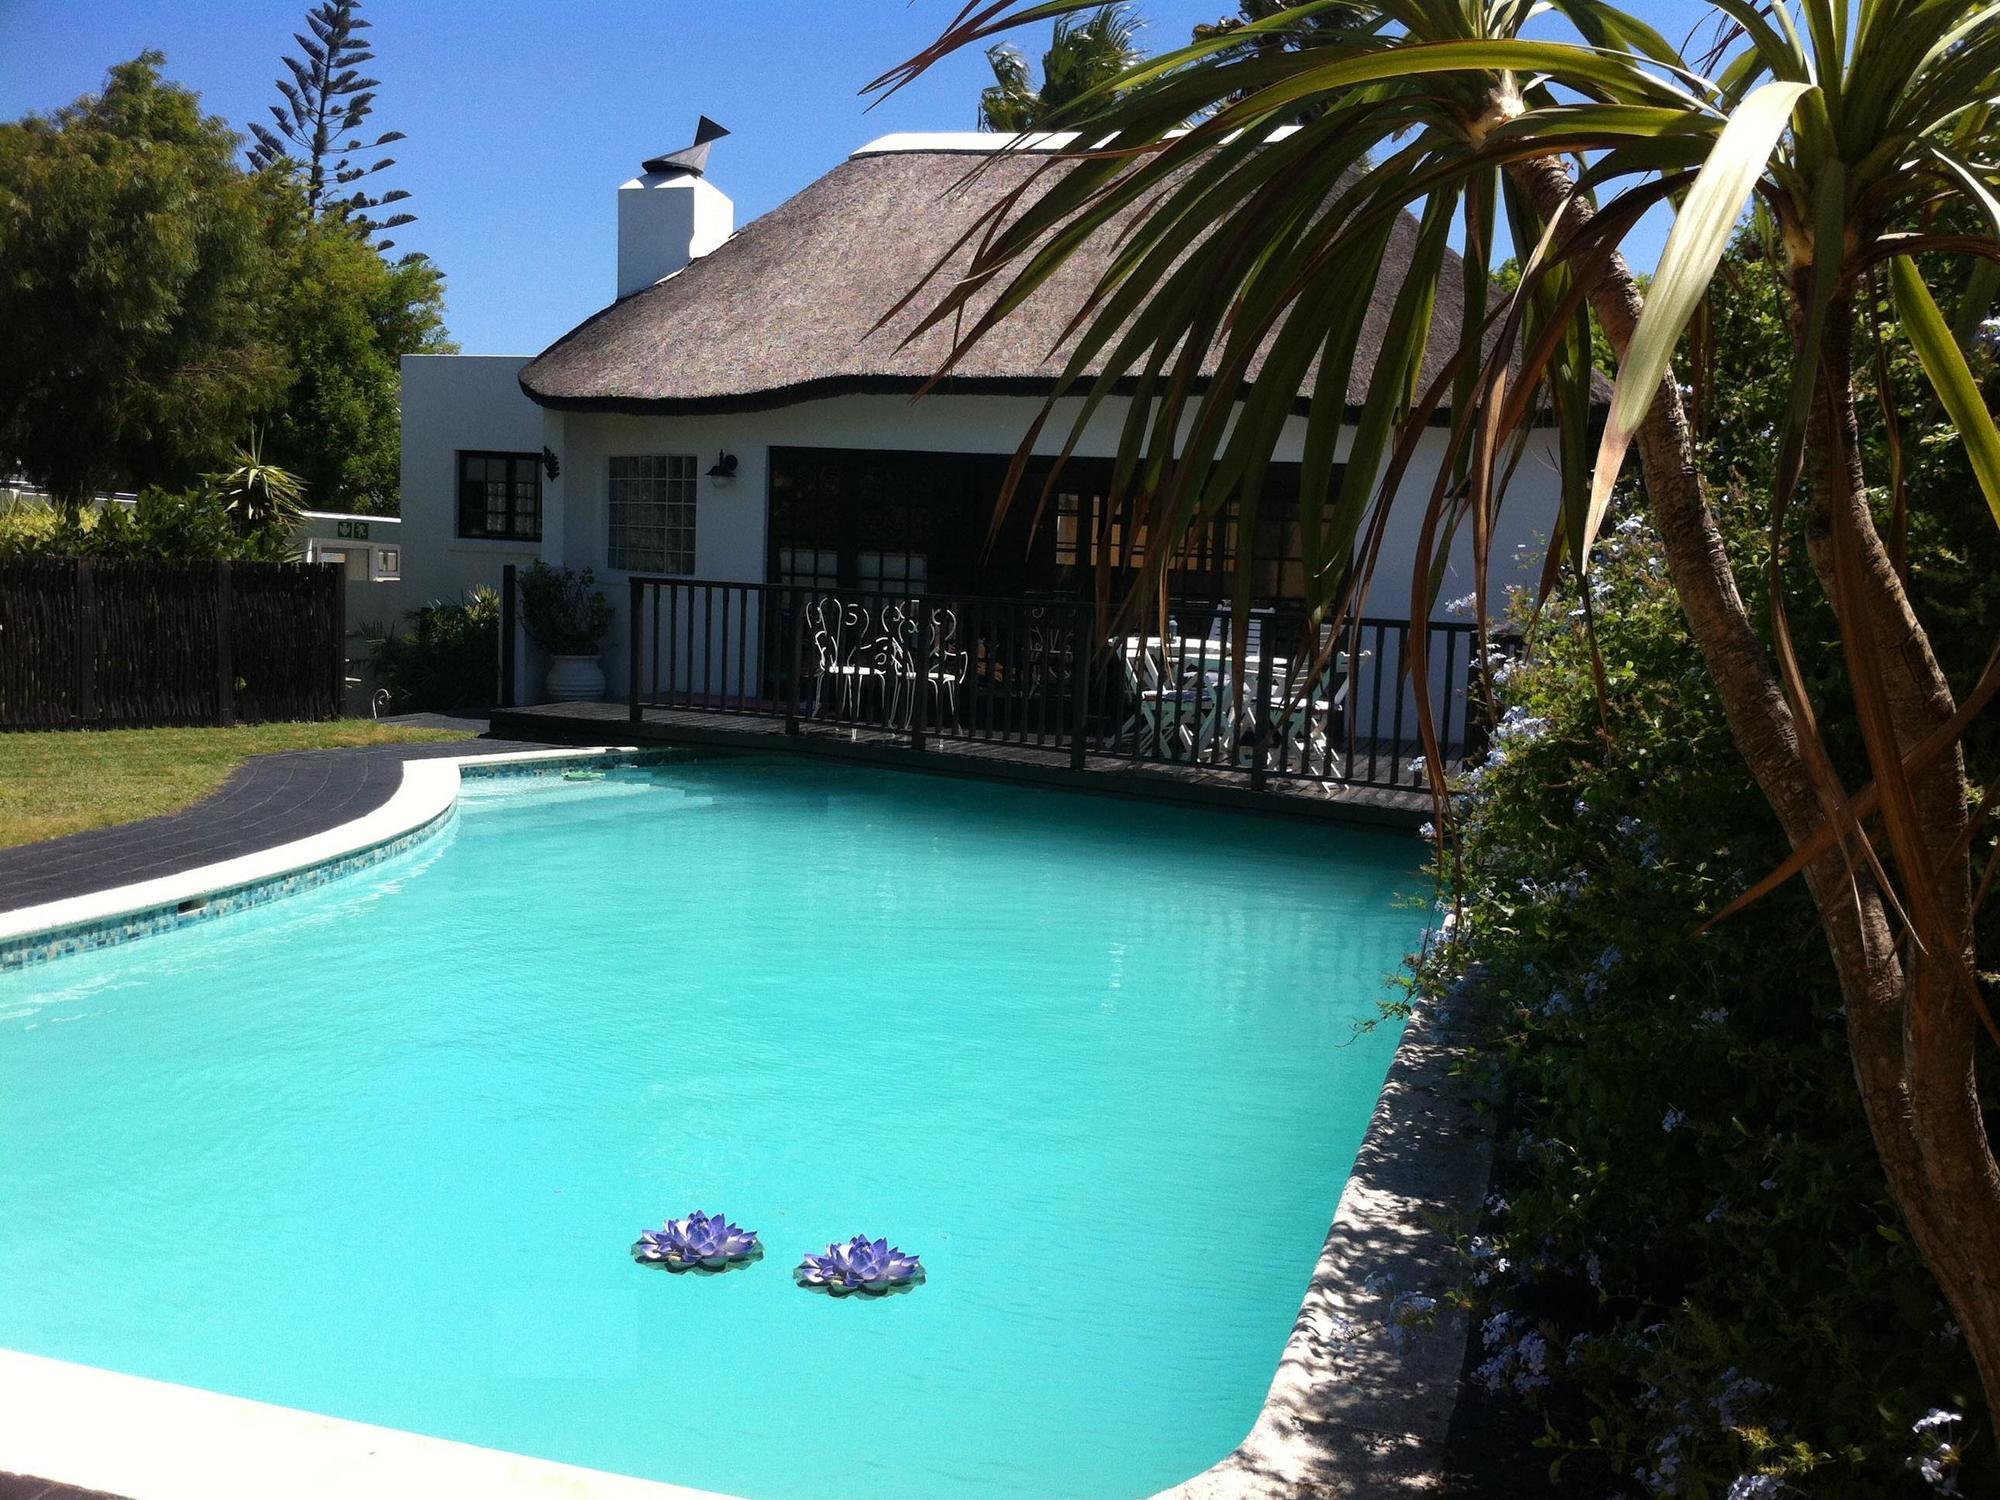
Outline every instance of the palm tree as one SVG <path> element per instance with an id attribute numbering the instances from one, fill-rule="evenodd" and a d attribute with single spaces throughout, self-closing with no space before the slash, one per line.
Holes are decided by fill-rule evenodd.
<path id="1" fill-rule="evenodd" d="M 1187 536 L 1239 493 L 1248 511 L 1297 391 L 1311 381 L 1301 505 L 1312 606 L 1338 619 L 1366 589 L 1368 543 L 1431 415 L 1449 402 L 1451 449 L 1423 517 L 1423 551 L 1469 530 L 1484 596 L 1484 542 L 1531 421 L 1554 422 L 1565 498 L 1543 592 L 1579 585 L 1628 449 L 1687 620 L 1743 758 L 1795 852 L 1747 897 L 1802 873 L 1839 978 L 1850 1052 L 1869 1126 L 1894 1198 L 1973 1351 L 1991 1412 L 2000 1410 L 2000 1172 L 1984 1125 L 1976 1053 L 1982 1028 L 2000 1040 L 1978 976 L 1976 917 L 1994 882 L 1986 813 L 1999 790 L 1969 783 L 1960 738 L 2000 687 L 2000 652 L 1973 683 L 1948 681 L 1868 498 L 1852 383 L 1856 322 L 1892 307 L 2000 520 L 2000 439 L 1957 338 L 1991 309 L 2000 257 L 2000 7 L 1949 0 L 1711 0 L 1717 42 L 1707 58 L 1686 58 L 1654 30 L 1601 0 L 1552 0 L 1569 40 L 1523 39 L 1532 0 L 1316 0 L 1127 69 L 1065 111 L 1095 144 L 978 244 L 970 269 L 938 292 L 923 325 L 964 317 L 949 367 L 1066 258 L 1085 230 L 1137 211 L 1079 323 L 1057 394 L 1079 397 L 1078 430 L 1126 378 L 1146 419 L 1126 421 L 1111 503 L 1155 537 Z M 1844 785 L 1823 735 L 1776 587 L 1765 630 L 1747 609 L 1704 482 L 1671 357 L 1751 199 L 1770 217 L 1791 293 L 1793 382 L 1770 474 L 1774 538 L 1790 505 L 1805 507 L 1806 556 L 1772 561 L 1822 589 L 1831 604 L 1869 771 L 1866 786 Z M 1419 373 L 1448 238 L 1461 225 L 1467 266 L 1459 356 L 1426 386 Z M 935 45 L 877 83 L 895 88 L 953 49 L 1078 4 L 969 5 Z M 1342 400 L 1364 311 L 1385 268 L 1401 281 L 1362 412 L 1350 419 Z M 1338 44 L 1297 50 L 1245 48 L 1246 39 L 1335 7 L 1366 11 L 1370 27 Z M 1648 207 L 1671 200 L 1678 213 L 1654 280 L 1644 295 L 1617 247 Z M 1592 438 L 1592 323 L 1620 361 L 1606 431 Z M 1503 219 L 1524 266 L 1513 293 L 1494 291 L 1486 276 Z M 1421 221 L 1410 265 L 1382 266 L 1387 230 L 1408 209 Z M 1432 603 L 1420 565 L 1409 606 L 1419 620 Z M 1336 485 L 1335 442 L 1351 419 L 1353 439 Z M 1441 813 L 1448 787 L 1426 722 Z M 1206 383 L 1188 379 L 1208 356 L 1219 372 Z"/>
<path id="2" fill-rule="evenodd" d="M 248 532 L 289 525 L 299 520 L 305 485 L 289 470 L 265 461 L 262 455 L 262 435 L 254 430 L 248 444 L 235 450 L 231 469 L 207 476 L 243 531 Z"/>
<path id="3" fill-rule="evenodd" d="M 1102 4 L 1089 17 L 1077 23 L 1059 16 L 1054 23 L 1051 45 L 1042 57 L 1042 82 L 1038 90 L 1032 83 L 1026 56 L 1012 45 L 997 44 L 986 54 L 996 81 L 981 94 L 978 122 L 981 129 L 1016 133 L 1044 127 L 1057 111 L 1128 69 L 1141 58 L 1134 44 L 1140 24 L 1126 3 Z"/>

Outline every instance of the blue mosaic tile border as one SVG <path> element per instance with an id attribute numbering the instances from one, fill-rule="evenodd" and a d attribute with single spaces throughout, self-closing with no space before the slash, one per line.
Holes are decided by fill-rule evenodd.
<path id="1" fill-rule="evenodd" d="M 456 803 L 424 824 L 385 841 L 291 873 L 139 911 L 15 938 L 0 944 L 0 974 L 34 966 L 61 958 L 150 936 L 244 910 L 311 889 L 392 859 L 444 830 L 457 814 Z M 533 761 L 460 766 L 461 780 L 559 776 L 585 765 L 603 769 L 635 768 L 688 757 L 670 752 L 642 752 L 622 755 L 581 754 Z"/>
<path id="2" fill-rule="evenodd" d="M 642 768 L 672 762 L 685 762 L 698 758 L 682 749 L 656 749 L 641 751 L 602 753 L 587 753 L 520 762 L 503 762 L 461 766 L 461 780 L 488 780 L 557 777 L 582 767 L 605 770 Z"/>

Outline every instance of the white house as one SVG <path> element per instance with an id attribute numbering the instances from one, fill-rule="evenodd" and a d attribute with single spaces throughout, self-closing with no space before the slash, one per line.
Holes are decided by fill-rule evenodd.
<path id="1" fill-rule="evenodd" d="M 591 568 L 621 608 L 630 575 L 999 595 L 1063 595 L 1088 586 L 1097 547 L 1121 548 L 1091 520 L 1107 486 L 1124 402 L 1107 403 L 1065 469 L 1056 514 L 1031 530 L 1028 503 L 1014 508 L 997 547 L 984 547 L 995 496 L 1057 368 L 1046 356 L 1101 264 L 1087 252 L 1014 314 L 934 393 L 912 400 L 948 347 L 942 328 L 899 348 L 910 314 L 880 333 L 874 323 L 953 247 L 979 214 L 1046 159 L 995 134 L 897 134 L 873 141 L 773 211 L 737 230 L 730 201 L 707 176 L 710 127 L 692 150 L 656 158 L 617 190 L 618 266 L 605 269 L 616 299 L 537 357 L 411 356 L 403 360 L 403 501 L 406 593 L 413 603 L 500 583 L 502 566 L 536 559 Z M 1293 418 L 1260 507 L 1261 594 L 1280 598 L 1298 591 L 1295 505 L 1303 421 Z M 1534 548 L 1554 521 L 1558 482 L 1551 457 L 1532 453 L 1515 475 L 1493 556 Z M 1376 571 L 1377 613 L 1402 613 L 1422 503 L 1399 506 Z M 1348 400 L 1357 405 L 1396 286 L 1385 277 Z M 1406 480 L 1412 494 L 1429 492 L 1446 440 L 1439 428 Z M 625 630 L 613 626 L 604 664 L 615 694 L 625 663 Z M 1462 547 L 1446 597 L 1469 589 L 1469 546 Z M 1180 575 L 1192 593 L 1221 575 L 1195 563 Z M 1389 252 L 1405 256 L 1416 225 L 1406 219 Z M 1439 340 L 1457 326 L 1456 307 L 1438 308 Z M 1042 451 L 1056 453 L 1068 426 L 1055 421 Z M 524 669 L 520 688 L 532 702 L 539 675 Z M 1449 357 L 1440 341 L 1427 364 Z"/>

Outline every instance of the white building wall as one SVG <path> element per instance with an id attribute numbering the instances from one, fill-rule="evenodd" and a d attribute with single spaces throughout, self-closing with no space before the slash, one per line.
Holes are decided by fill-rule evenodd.
<path id="1" fill-rule="evenodd" d="M 623 299 L 685 268 L 690 262 L 718 248 L 734 232 L 734 203 L 710 182 L 682 171 L 668 174 L 646 174 L 622 184 L 617 196 L 617 296 Z"/>
<path id="2" fill-rule="evenodd" d="M 766 572 L 770 450 L 793 446 L 1011 454 L 1040 407 L 1032 397 L 853 395 L 806 401 L 765 411 L 670 417 L 542 411 L 517 388 L 520 359 L 417 356 L 404 360 L 404 499 L 406 595 L 414 601 L 460 597 L 472 584 L 498 585 L 502 564 L 547 560 L 592 569 L 620 614 L 607 640 L 604 667 L 614 697 L 627 679 L 627 574 L 606 567 L 608 464 L 613 456 L 692 454 L 697 460 L 696 577 L 716 581 L 762 582 Z M 560 478 L 544 482 L 544 538 L 541 548 L 456 538 L 455 454 L 464 448 L 538 452 L 546 444 L 559 458 Z M 1499 517 L 1493 548 L 1492 607 L 1503 609 L 1508 583 L 1534 585 L 1542 546 L 1554 523 L 1558 489 L 1551 444 L 1522 461 Z M 1388 522 L 1367 614 L 1393 620 L 1407 619 L 1411 575 L 1423 510 L 1447 442 L 1438 429 L 1425 435 Z M 1124 403 L 1110 402 L 1100 411 L 1075 451 L 1086 458 L 1114 455 Z M 1439 604 L 1472 591 L 1471 541 L 1461 534 L 1454 543 Z M 1298 461 L 1304 424 L 1294 419 L 1284 434 L 1276 458 Z M 1046 427 L 1040 452 L 1059 452 L 1069 429 L 1060 415 Z M 707 473 L 725 451 L 739 462 L 733 479 L 710 478 Z M 1397 676 L 1392 646 L 1383 653 L 1384 687 Z M 1366 697 L 1373 671 L 1365 667 L 1356 685 L 1357 702 Z"/>
<path id="3" fill-rule="evenodd" d="M 539 453 L 544 445 L 544 412 L 521 392 L 517 379 L 526 357 L 410 355 L 402 357 L 402 484 L 403 596 L 409 609 L 433 602 L 458 602 L 475 586 L 498 588 L 505 563 L 527 564 L 540 554 L 534 544 L 457 537 L 456 454 L 469 450 Z M 545 539 L 547 531 L 548 484 L 544 481 Z"/>
<path id="4" fill-rule="evenodd" d="M 674 417 L 570 413 L 562 417 L 564 505 L 563 558 L 573 566 L 592 566 L 622 610 L 627 575 L 606 568 L 608 459 L 615 456 L 692 452 L 697 456 L 697 578 L 724 581 L 763 581 L 767 568 L 769 450 L 796 446 L 1012 454 L 1040 407 L 1029 397 L 937 396 L 913 404 L 907 397 L 854 395 L 811 401 L 763 412 Z M 1491 609 L 1503 610 L 1508 583 L 1534 584 L 1544 540 L 1554 524 L 1559 489 L 1551 445 L 1521 463 L 1498 519 L 1494 538 Z M 1366 613 L 1406 620 L 1421 517 L 1448 441 L 1442 429 L 1426 434 L 1393 506 Z M 1115 401 L 1099 412 L 1076 450 L 1081 457 L 1114 456 L 1125 409 Z M 1472 590 L 1472 548 L 1469 533 L 1455 538 L 1438 608 Z M 607 650 L 606 670 L 614 687 L 623 681 L 626 633 L 620 626 Z M 1295 463 L 1302 454 L 1303 421 L 1291 421 L 1275 457 Z M 1058 453 L 1069 431 L 1066 420 L 1050 421 L 1037 451 Z M 724 451 L 738 459 L 736 478 L 716 481 L 706 474 Z"/>

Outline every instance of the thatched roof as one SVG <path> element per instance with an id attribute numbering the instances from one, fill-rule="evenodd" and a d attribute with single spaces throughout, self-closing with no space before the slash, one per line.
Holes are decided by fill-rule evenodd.
<path id="1" fill-rule="evenodd" d="M 866 148 L 674 276 L 613 304 L 571 331 L 523 369 L 520 383 L 532 400 L 556 408 L 668 414 L 767 408 L 815 397 L 856 392 L 911 393 L 935 373 L 949 349 L 949 328 L 935 328 L 908 348 L 898 348 L 902 333 L 917 320 L 917 306 L 879 333 L 872 325 L 945 255 L 984 210 L 1048 160 L 1038 151 L 1004 151 L 967 182 L 976 161 L 963 136 L 897 138 Z M 1102 232 L 1055 277 L 980 342 L 941 389 L 967 393 L 1039 394 L 1048 391 L 1063 362 L 1051 350 L 1112 252 L 1111 237 Z M 1350 407 L 1361 403 L 1416 236 L 1416 221 L 1406 215 L 1394 230 L 1383 275 L 1363 330 L 1348 394 Z M 1442 281 L 1424 379 L 1429 380 L 1450 355 L 1461 309 L 1459 259 L 1451 255 Z M 938 293 L 934 282 L 919 304 L 928 307 Z"/>

